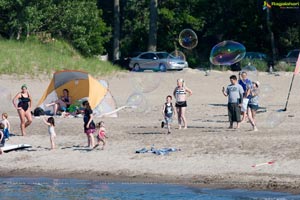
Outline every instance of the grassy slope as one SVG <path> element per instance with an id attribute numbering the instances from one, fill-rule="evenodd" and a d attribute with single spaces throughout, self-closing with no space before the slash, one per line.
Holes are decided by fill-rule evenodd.
<path id="1" fill-rule="evenodd" d="M 56 40 L 45 44 L 34 40 L 22 42 L 18 41 L 0 39 L 0 74 L 12 74 L 23 75 L 38 76 L 42 73 L 51 74 L 55 71 L 65 69 L 70 69 L 83 70 L 88 72 L 94 75 L 103 75 L 110 74 L 116 71 L 120 71 L 119 67 L 113 65 L 109 62 L 100 61 L 99 59 L 95 58 L 86 58 L 82 56 L 77 52 L 71 46 L 64 42 Z"/>

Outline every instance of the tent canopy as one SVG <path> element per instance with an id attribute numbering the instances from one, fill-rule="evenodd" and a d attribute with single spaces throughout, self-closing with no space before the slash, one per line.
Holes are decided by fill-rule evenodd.
<path id="1" fill-rule="evenodd" d="M 92 109 L 103 107 L 101 104 L 105 103 L 105 110 L 113 110 L 116 105 L 114 100 L 108 89 L 108 85 L 103 84 L 94 78 L 86 72 L 82 71 L 70 70 L 59 71 L 55 72 L 51 81 L 48 87 L 42 96 L 38 103 L 38 107 L 40 107 L 46 110 L 52 109 L 46 106 L 46 104 L 50 103 L 56 100 L 62 96 L 64 88 L 69 90 L 69 95 L 71 98 L 72 103 L 83 100 L 83 99 L 88 100 L 90 104 Z M 109 96 L 110 102 L 104 102 L 106 96 Z"/>

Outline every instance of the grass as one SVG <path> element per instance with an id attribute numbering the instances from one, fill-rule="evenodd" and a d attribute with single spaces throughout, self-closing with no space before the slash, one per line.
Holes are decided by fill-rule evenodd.
<path id="1" fill-rule="evenodd" d="M 32 77 L 38 76 L 41 74 L 52 75 L 53 72 L 65 69 L 82 70 L 94 75 L 108 75 L 121 70 L 121 68 L 105 61 L 101 61 L 97 58 L 86 58 L 82 56 L 66 42 L 59 40 L 52 40 L 46 43 L 42 43 L 36 39 L 32 38 L 25 41 L 5 40 L 0 38 L 0 74 L 30 75 Z"/>

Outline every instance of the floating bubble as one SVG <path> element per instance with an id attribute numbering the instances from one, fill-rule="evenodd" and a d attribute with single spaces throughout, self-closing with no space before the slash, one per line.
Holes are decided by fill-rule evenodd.
<path id="1" fill-rule="evenodd" d="M 198 42 L 197 34 L 192 30 L 190 29 L 185 29 L 181 31 L 179 35 L 179 44 L 183 47 L 188 49 L 192 49 L 197 46 Z"/>
<path id="2" fill-rule="evenodd" d="M 224 41 L 220 43 L 219 43 L 213 47 L 210 53 L 210 62 L 215 65 L 231 65 L 240 61 L 243 59 L 246 53 L 246 48 L 241 44 L 237 42 L 233 41 Z"/>
<path id="3" fill-rule="evenodd" d="M 149 93 L 157 89 L 159 86 L 161 82 L 161 74 L 159 73 L 148 72 L 140 73 L 134 73 L 134 72 L 130 74 L 133 87 L 137 93 Z"/>
<path id="4" fill-rule="evenodd" d="M 284 113 L 280 112 L 279 112 L 274 111 L 270 113 L 267 117 L 264 124 L 264 127 L 269 128 L 274 128 L 278 126 L 282 123 L 284 122 L 286 117 Z"/>
<path id="5" fill-rule="evenodd" d="M 143 94 L 139 93 L 134 93 L 130 95 L 127 100 L 126 105 L 127 106 L 131 107 L 132 108 L 136 111 L 138 112 L 142 112 L 146 111 L 147 107 L 147 102 Z"/>
<path id="6" fill-rule="evenodd" d="M 2 87 L 0 87 L 0 99 L 1 103 L 0 105 L 1 111 L 3 111 L 7 112 L 8 107 L 9 108 L 12 108 L 12 102 L 11 104 L 12 100 L 12 96 L 10 90 Z"/>
<path id="7" fill-rule="evenodd" d="M 270 101 L 273 97 L 274 99 L 274 88 L 269 84 L 260 84 L 259 88 L 260 90 L 260 96 L 262 100 L 262 102 L 269 102 L 269 99 Z"/>
<path id="8" fill-rule="evenodd" d="M 176 50 L 172 52 L 169 54 L 173 57 L 171 58 L 176 58 L 180 60 L 186 60 L 186 58 L 185 54 L 181 51 Z"/>
<path id="9" fill-rule="evenodd" d="M 244 72 L 248 73 L 247 74 L 248 79 L 250 79 L 252 81 L 257 81 L 258 79 L 258 72 L 255 66 L 253 66 L 249 63 L 247 66 L 243 67 L 241 71 Z"/>

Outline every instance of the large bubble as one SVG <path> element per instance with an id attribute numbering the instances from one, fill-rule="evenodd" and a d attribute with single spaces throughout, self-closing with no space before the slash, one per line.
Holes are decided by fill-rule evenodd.
<path id="1" fill-rule="evenodd" d="M 127 106 L 133 108 L 135 111 L 140 112 L 145 112 L 147 109 L 148 104 L 146 100 L 146 99 L 143 94 L 139 93 L 134 93 L 130 95 L 127 100 L 126 105 Z"/>
<path id="2" fill-rule="evenodd" d="M 272 129 L 273 128 L 274 128 L 278 126 L 285 121 L 286 117 L 284 113 L 281 112 L 271 111 L 265 120 L 264 124 L 263 125 L 262 123 L 263 127 Z"/>
<path id="3" fill-rule="evenodd" d="M 192 49 L 197 46 L 198 42 L 197 34 L 192 30 L 190 29 L 185 29 L 181 31 L 179 35 L 179 44 L 183 47 L 188 49 Z"/>
<path id="4" fill-rule="evenodd" d="M 247 74 L 248 79 L 250 79 L 252 81 L 257 81 L 258 79 L 258 72 L 255 66 L 253 66 L 250 64 L 246 65 L 248 66 L 243 67 L 241 71 L 244 72 L 248 73 Z"/>
<path id="5" fill-rule="evenodd" d="M 136 73 L 134 72 L 130 73 L 132 85 L 136 93 L 149 93 L 155 90 L 160 86 L 161 80 L 161 76 L 163 76 L 159 73 L 147 72 L 141 73 Z"/>
<path id="6" fill-rule="evenodd" d="M 224 41 L 220 43 L 219 43 L 213 47 L 210 53 L 210 62 L 215 65 L 231 65 L 240 61 L 243 59 L 246 53 L 246 48 L 241 44 L 237 42 L 233 41 Z"/>
<path id="7" fill-rule="evenodd" d="M 10 90 L 9 90 L 6 88 L 0 87 L 0 98 L 1 102 L 0 107 L 1 111 L 7 112 L 8 108 L 12 108 L 12 96 Z"/>
<path id="8" fill-rule="evenodd" d="M 186 58 L 185 54 L 181 51 L 176 50 L 172 52 L 171 51 L 170 56 L 172 56 L 172 58 L 176 58 L 182 60 L 186 60 Z"/>

